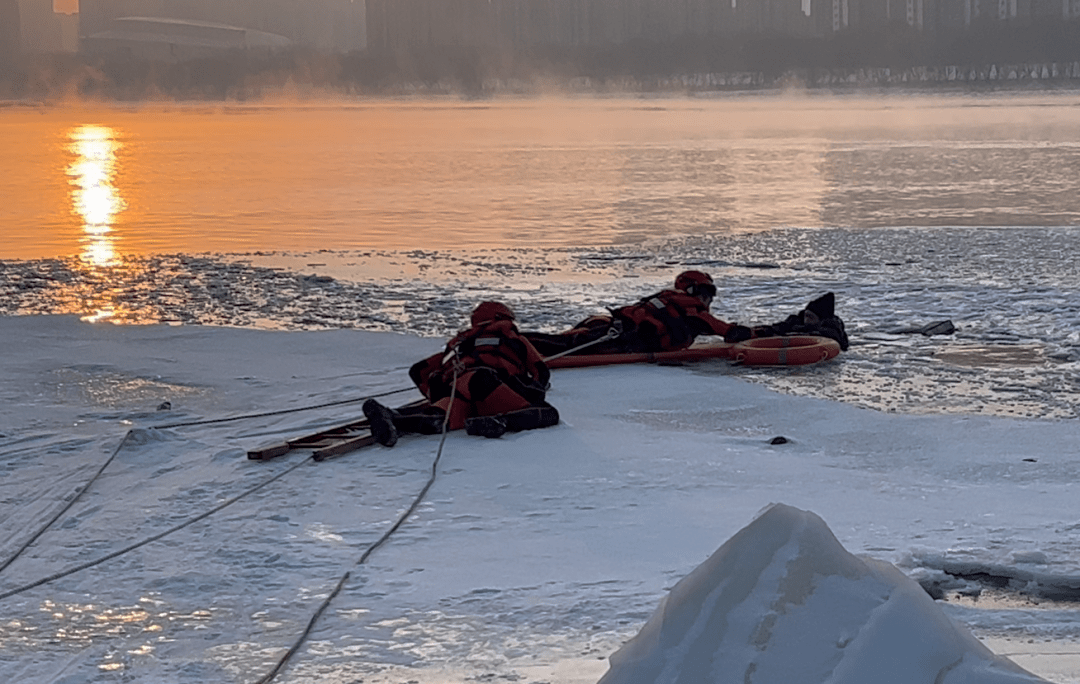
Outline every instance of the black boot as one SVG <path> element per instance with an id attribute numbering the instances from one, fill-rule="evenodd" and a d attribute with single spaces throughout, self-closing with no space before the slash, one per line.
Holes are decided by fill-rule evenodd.
<path id="1" fill-rule="evenodd" d="M 361 407 L 369 422 L 371 432 L 376 442 L 388 447 L 394 446 L 398 439 L 398 432 L 394 423 L 394 414 L 392 410 L 380 404 L 373 399 L 368 399 Z"/>
<path id="2" fill-rule="evenodd" d="M 507 413 L 500 416 L 506 423 L 506 430 L 514 432 L 525 430 L 542 428 L 559 424 L 559 412 L 552 406 L 546 405 L 523 409 Z"/>
<path id="3" fill-rule="evenodd" d="M 831 291 L 812 301 L 806 306 L 805 311 L 809 311 L 816 315 L 819 320 L 823 320 L 835 316 L 835 295 Z"/>
<path id="4" fill-rule="evenodd" d="M 497 438 L 502 436 L 507 430 L 507 423 L 502 416 L 479 416 L 466 419 L 465 426 L 467 434 L 475 436 L 482 436 L 486 438 Z"/>

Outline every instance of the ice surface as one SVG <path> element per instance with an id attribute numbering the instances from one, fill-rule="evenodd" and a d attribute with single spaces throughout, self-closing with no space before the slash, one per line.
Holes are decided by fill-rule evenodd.
<path id="1" fill-rule="evenodd" d="M 281 682 L 444 682 L 501 679 L 576 684 L 600 679 L 606 658 L 640 629 L 662 597 L 769 502 L 780 502 L 821 515 L 846 549 L 886 561 L 944 598 L 936 603 L 982 638 L 1006 639 L 1030 669 L 1056 682 L 1076 682 L 1080 664 L 1041 671 L 1029 662 L 1080 641 L 1074 604 L 1047 601 L 1080 574 L 1080 530 L 1075 521 L 1076 484 L 1080 479 L 1075 422 L 974 416 L 886 414 L 841 403 L 774 393 L 719 361 L 676 367 L 614 367 L 555 371 L 550 399 L 563 416 L 560 426 L 488 440 L 454 432 L 446 443 L 436 482 L 412 518 L 360 568 L 356 560 L 412 502 L 429 475 L 439 441 L 434 437 L 405 437 L 393 450 L 375 447 L 317 464 L 297 452 L 266 463 L 246 459 L 244 450 L 356 419 L 362 398 L 380 394 L 392 406 L 415 399 L 406 369 L 442 345 L 439 339 L 355 330 L 275 331 L 206 326 L 84 324 L 72 316 L 0 316 L 0 563 L 12 560 L 0 573 L 0 622 L 0 680 L 48 684 L 58 681 L 250 682 L 267 670 L 295 640 L 344 571 L 353 573 L 282 676 Z M 41 585 L 29 585 L 116 552 L 189 521 L 279 475 L 279 479 L 165 538 Z M 824 614 L 839 625 L 847 613 L 835 610 Z M 992 588 L 1011 602 L 988 601 Z M 72 508 L 47 525 L 74 498 Z"/>

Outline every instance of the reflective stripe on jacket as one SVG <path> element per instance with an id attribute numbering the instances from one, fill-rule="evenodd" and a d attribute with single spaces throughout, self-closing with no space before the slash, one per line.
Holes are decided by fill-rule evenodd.
<path id="1" fill-rule="evenodd" d="M 441 395 L 452 381 L 456 364 L 460 373 L 474 368 L 483 367 L 493 369 L 505 383 L 514 380 L 523 385 L 534 385 L 545 389 L 550 378 L 550 372 L 542 357 L 527 339 L 520 335 L 513 320 L 497 320 L 484 322 L 460 333 L 447 344 L 445 350 L 415 364 L 410 370 L 410 375 L 421 392 L 431 400 L 432 394 Z"/>

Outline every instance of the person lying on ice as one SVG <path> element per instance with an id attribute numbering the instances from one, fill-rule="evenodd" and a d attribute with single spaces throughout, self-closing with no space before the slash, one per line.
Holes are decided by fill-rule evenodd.
<path id="1" fill-rule="evenodd" d="M 804 309 L 780 322 L 772 325 L 753 327 L 752 331 L 755 338 L 788 335 L 792 334 L 822 336 L 835 340 L 843 352 L 850 348 L 843 321 L 835 313 L 835 295 L 831 291 L 811 301 Z"/>
<path id="2" fill-rule="evenodd" d="M 409 375 L 428 402 L 424 405 L 390 409 L 369 398 L 362 407 L 376 441 L 386 446 L 393 446 L 401 433 L 437 434 L 441 432 L 449 411 L 448 430 L 465 429 L 468 434 L 494 438 L 507 432 L 547 427 L 559 423 L 559 413 L 545 401 L 550 372 L 536 348 L 517 330 L 513 310 L 500 302 L 481 302 L 471 314 L 471 326 L 450 340 L 443 351 L 416 363 L 410 368 Z"/>
<path id="3" fill-rule="evenodd" d="M 750 328 L 721 320 L 710 313 L 710 307 L 717 291 L 712 279 L 707 273 L 691 270 L 677 275 L 672 289 L 665 289 L 644 298 L 634 304 L 611 310 L 611 315 L 592 316 L 562 334 L 523 333 L 544 356 L 548 357 L 574 350 L 574 354 L 598 354 L 673 351 L 689 347 L 696 337 L 703 335 L 722 336 L 728 343 L 750 339 L 753 334 Z"/>
<path id="4" fill-rule="evenodd" d="M 807 308 L 775 325 L 752 328 L 720 320 L 710 313 L 710 307 L 717 291 L 711 276 L 698 270 L 684 271 L 675 278 L 674 289 L 666 289 L 642 299 L 638 303 L 612 310 L 610 315 L 599 315 L 588 318 L 564 333 L 554 334 L 527 332 L 523 333 L 546 358 L 560 354 L 600 354 L 673 351 L 689 347 L 698 336 L 711 335 L 722 336 L 725 342 L 734 343 L 757 337 L 767 337 L 794 333 L 820 335 L 835 339 L 845 351 L 848 344 L 842 321 L 834 314 L 834 294 L 829 293 L 811 302 Z"/>

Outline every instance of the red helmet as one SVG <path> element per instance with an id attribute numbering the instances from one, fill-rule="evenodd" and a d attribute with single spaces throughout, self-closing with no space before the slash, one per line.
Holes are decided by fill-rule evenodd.
<path id="1" fill-rule="evenodd" d="M 716 293 L 716 288 L 711 277 L 707 274 L 699 271 L 692 270 L 686 271 L 678 275 L 675 281 L 675 288 L 693 296 L 705 296 L 714 297 Z"/>
<path id="2" fill-rule="evenodd" d="M 498 320 L 515 320 L 515 316 L 512 310 L 504 304 L 492 301 L 486 301 L 479 304 L 472 313 L 471 318 L 472 325 L 478 325 L 484 322 Z"/>

